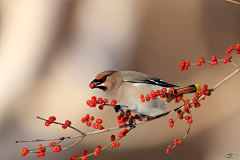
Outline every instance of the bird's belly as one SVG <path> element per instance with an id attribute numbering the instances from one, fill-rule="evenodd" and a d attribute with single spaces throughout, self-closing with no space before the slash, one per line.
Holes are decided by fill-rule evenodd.
<path id="1" fill-rule="evenodd" d="M 166 109 L 168 103 L 166 102 L 165 98 L 162 98 L 158 97 L 154 100 L 152 99 L 149 101 L 142 102 L 140 96 L 141 94 L 145 94 L 143 95 L 146 96 L 146 94 L 150 94 L 151 91 L 155 91 L 159 89 L 161 89 L 162 88 L 158 86 L 154 86 L 146 84 L 135 84 L 137 85 L 133 85 L 131 88 L 127 88 L 127 89 L 123 87 L 122 89 L 126 89 L 124 90 L 129 92 L 123 92 L 125 98 L 119 98 L 122 100 L 118 101 L 118 104 L 122 106 L 127 106 L 122 108 L 126 110 L 128 110 L 127 109 L 132 111 L 133 112 L 143 115 L 153 116 L 153 117 L 159 114 L 165 109 Z"/>

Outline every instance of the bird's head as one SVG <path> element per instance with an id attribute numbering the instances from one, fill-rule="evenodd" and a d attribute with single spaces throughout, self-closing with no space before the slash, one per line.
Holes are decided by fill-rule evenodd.
<path id="1" fill-rule="evenodd" d="M 105 71 L 97 75 L 94 79 L 89 85 L 89 86 L 91 89 L 98 88 L 104 91 L 105 91 L 110 88 L 112 88 L 112 87 L 115 83 L 116 79 L 115 81 L 115 76 L 113 76 L 113 73 L 117 72 L 115 71 Z"/>

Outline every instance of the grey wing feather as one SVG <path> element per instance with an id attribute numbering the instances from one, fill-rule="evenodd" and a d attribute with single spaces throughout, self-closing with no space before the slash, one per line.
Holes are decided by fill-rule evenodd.
<path id="1" fill-rule="evenodd" d="M 143 73 L 132 71 L 121 71 L 122 77 L 123 75 L 123 80 L 124 82 L 139 83 L 145 83 L 149 84 L 156 85 L 164 87 L 178 87 L 178 86 L 165 82 L 164 81 L 154 77 L 152 77 Z"/>

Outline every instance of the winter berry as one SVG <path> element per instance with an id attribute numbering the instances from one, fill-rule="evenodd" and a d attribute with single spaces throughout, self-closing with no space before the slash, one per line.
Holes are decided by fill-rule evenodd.
<path id="1" fill-rule="evenodd" d="M 76 155 L 77 154 L 73 155 L 73 158 L 77 159 L 79 157 Z"/>
<path id="2" fill-rule="evenodd" d="M 26 153 L 22 152 L 21 153 L 22 156 L 26 156 Z"/>
<path id="3" fill-rule="evenodd" d="M 171 151 L 171 149 L 169 147 L 166 151 L 167 154 L 168 152 L 168 155 Z"/>
<path id="4" fill-rule="evenodd" d="M 99 105 L 99 110 L 103 110 L 103 105 Z"/>
<path id="5" fill-rule="evenodd" d="M 212 55 L 212 59 L 211 57 L 212 61 L 216 61 L 216 55 Z"/>
<path id="6" fill-rule="evenodd" d="M 97 99 L 96 96 L 91 96 L 93 97 L 91 98 L 96 100 Z"/>
<path id="7" fill-rule="evenodd" d="M 169 123 L 173 123 L 174 122 L 172 118 L 171 120 L 170 118 Z"/>
<path id="8" fill-rule="evenodd" d="M 98 129 L 100 130 L 104 129 L 102 125 L 98 125 Z"/>
<path id="9" fill-rule="evenodd" d="M 131 116 L 131 111 L 129 110 L 127 110 L 126 113 L 127 116 Z"/>
<path id="10" fill-rule="evenodd" d="M 90 105 L 91 101 L 89 99 L 87 102 L 87 105 Z"/>
<path id="11" fill-rule="evenodd" d="M 115 139 L 115 135 L 111 135 L 111 141 L 114 141 Z"/>
<path id="12" fill-rule="evenodd" d="M 200 57 L 199 60 L 200 63 L 204 63 L 204 58 L 202 57 Z"/>
<path id="13" fill-rule="evenodd" d="M 181 64 L 185 64 L 185 61 L 183 60 L 182 59 Z"/>
<path id="14" fill-rule="evenodd" d="M 143 102 L 145 102 L 145 99 L 143 98 L 140 100 Z"/>
<path id="15" fill-rule="evenodd" d="M 52 142 L 52 147 L 55 147 L 56 146 L 56 142 Z"/>
<path id="16" fill-rule="evenodd" d="M 145 97 L 144 96 L 142 93 L 140 96 L 141 99 Z"/>
<path id="17" fill-rule="evenodd" d="M 49 120 L 48 122 L 47 120 L 45 123 L 45 126 L 49 126 L 50 124 Z"/>
<path id="18" fill-rule="evenodd" d="M 67 125 L 62 125 L 62 128 L 65 129 L 67 128 Z"/>
<path id="19" fill-rule="evenodd" d="M 87 124 L 86 125 L 89 127 L 91 126 L 91 122 L 89 121 L 85 123 Z"/>
<path id="20" fill-rule="evenodd" d="M 186 116 L 185 119 L 188 120 L 190 119 L 190 116 Z"/>
<path id="21" fill-rule="evenodd" d="M 92 87 L 96 86 L 92 83 L 90 83 L 89 86 L 90 88 L 94 88 Z"/>
<path id="22" fill-rule="evenodd" d="M 169 123 L 169 126 L 172 127 L 174 126 L 174 123 Z"/>
<path id="23" fill-rule="evenodd" d="M 150 98 L 148 97 L 147 96 L 146 101 L 150 101 Z"/>
<path id="24" fill-rule="evenodd" d="M 234 46 L 232 45 L 231 44 L 229 48 L 231 49 L 234 49 Z"/>
<path id="25" fill-rule="evenodd" d="M 88 154 L 88 151 L 86 150 L 84 150 L 82 154 L 82 156 L 84 156 Z"/>
<path id="26" fill-rule="evenodd" d="M 52 122 L 56 120 L 57 119 L 53 116 L 52 116 L 50 117 L 49 118 L 49 122 Z"/>
<path id="27" fill-rule="evenodd" d="M 162 88 L 161 91 L 162 93 L 166 93 L 167 91 L 167 89 L 166 88 Z"/>
<path id="28" fill-rule="evenodd" d="M 127 116 L 126 118 L 125 116 L 122 120 L 123 123 L 127 122 L 128 120 Z"/>
<path id="29" fill-rule="evenodd" d="M 195 109 L 196 108 L 200 107 L 200 103 L 193 104 L 195 105 Z"/>
<path id="30" fill-rule="evenodd" d="M 102 123 L 102 119 L 98 119 L 97 118 L 96 123 L 101 124 Z"/>
<path id="31" fill-rule="evenodd" d="M 38 145 L 38 149 L 40 152 L 43 147 L 43 145 L 41 144 Z"/>
<path id="32" fill-rule="evenodd" d="M 53 152 L 57 152 L 57 149 L 55 148 L 53 148 Z"/>
<path id="33" fill-rule="evenodd" d="M 201 62 L 198 61 L 197 64 L 199 66 L 201 66 Z"/>
<path id="34" fill-rule="evenodd" d="M 29 152 L 30 151 L 26 148 L 23 148 L 22 151 L 23 153 L 28 154 Z"/>
<path id="35" fill-rule="evenodd" d="M 152 116 L 148 116 L 147 119 L 148 120 L 154 118 Z"/>
<path id="36" fill-rule="evenodd" d="M 116 105 L 117 101 L 116 100 L 112 100 L 111 105 L 114 106 Z"/>
<path id="37" fill-rule="evenodd" d="M 116 147 L 119 147 L 121 145 L 119 144 L 121 143 L 117 142 L 115 143 Z"/>
<path id="38" fill-rule="evenodd" d="M 185 62 L 188 64 L 190 64 L 190 61 L 188 60 Z"/>
<path id="39" fill-rule="evenodd" d="M 175 146 L 179 146 L 178 142 L 174 142 L 174 144 Z"/>
<path id="40" fill-rule="evenodd" d="M 232 59 L 232 56 L 228 56 L 229 59 Z"/>
<path id="41" fill-rule="evenodd" d="M 228 50 L 225 51 L 226 54 L 230 54 L 230 51 Z"/>
<path id="42" fill-rule="evenodd" d="M 84 116 L 81 120 L 82 123 L 85 123 L 87 120 L 86 116 L 85 118 Z"/>
<path id="43" fill-rule="evenodd" d="M 89 113 L 88 115 L 87 113 L 85 117 L 88 119 L 89 119 L 90 115 L 89 117 Z"/>
<path id="44" fill-rule="evenodd" d="M 67 120 L 65 121 L 65 125 L 71 125 L 71 121 Z"/>
<path id="45" fill-rule="evenodd" d="M 92 116 L 88 118 L 92 121 L 94 120 L 94 117 Z"/>
<path id="46" fill-rule="evenodd" d="M 44 151 L 43 153 L 42 151 L 40 154 L 40 157 L 44 157 L 45 155 Z"/>
<path id="47" fill-rule="evenodd" d="M 98 156 L 99 152 L 95 151 L 94 154 L 96 156 Z"/>
<path id="48" fill-rule="evenodd" d="M 107 101 L 109 100 L 105 99 L 103 101 L 105 104 L 109 102 Z"/>
<path id="49" fill-rule="evenodd" d="M 185 69 L 182 67 L 178 68 L 182 71 Z"/>
<path id="50" fill-rule="evenodd" d="M 183 116 L 182 115 L 178 115 L 179 120 L 180 119 L 183 119 Z M 185 111 L 186 111 L 186 110 L 185 109 Z"/>
<path id="51" fill-rule="evenodd" d="M 61 150 L 61 146 L 59 145 L 57 145 L 56 148 L 57 150 Z"/>
<path id="52" fill-rule="evenodd" d="M 175 90 L 174 86 L 173 88 L 172 86 L 170 89 L 170 92 L 174 92 Z"/>
<path id="53" fill-rule="evenodd" d="M 41 156 L 40 152 L 38 152 L 37 154 L 36 152 L 36 157 L 40 158 Z"/>
<path id="54" fill-rule="evenodd" d="M 115 148 L 116 146 L 116 144 L 114 143 L 112 143 L 112 147 Z"/>
<path id="55" fill-rule="evenodd" d="M 189 123 L 190 123 L 190 124 L 194 122 L 192 121 L 194 120 L 190 119 L 186 122 Z"/>

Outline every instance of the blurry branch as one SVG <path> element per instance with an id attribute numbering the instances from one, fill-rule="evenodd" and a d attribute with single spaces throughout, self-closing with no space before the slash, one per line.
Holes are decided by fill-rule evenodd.
<path id="1" fill-rule="evenodd" d="M 240 6 L 240 2 L 235 1 L 231 0 L 227 0 L 225 1 L 231 2 L 237 4 L 239 4 Z"/>

